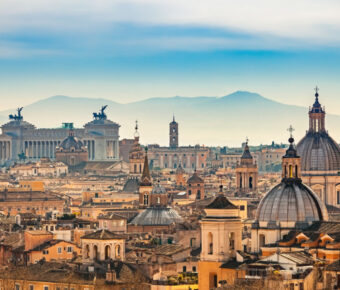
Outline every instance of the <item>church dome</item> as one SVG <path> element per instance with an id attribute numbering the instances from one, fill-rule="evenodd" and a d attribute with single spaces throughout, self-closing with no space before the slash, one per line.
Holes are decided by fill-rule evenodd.
<path id="1" fill-rule="evenodd" d="M 59 146 L 60 149 L 65 150 L 72 150 L 70 149 L 78 150 L 82 150 L 84 146 L 82 142 L 76 137 L 71 133 L 70 134 L 66 139 L 65 138 Z"/>
<path id="2" fill-rule="evenodd" d="M 159 226 L 161 225 L 166 226 L 177 223 L 182 222 L 182 219 L 180 215 L 173 209 L 169 207 L 165 208 L 150 208 L 146 209 L 138 214 L 131 222 L 131 224 L 135 225 L 152 226 Z"/>
<path id="3" fill-rule="evenodd" d="M 310 222 L 328 220 L 328 216 L 327 211 L 323 203 L 313 191 L 301 182 L 288 182 L 284 180 L 269 191 L 261 201 L 258 207 L 256 215 L 256 221 L 261 221 L 298 222 Z"/>
<path id="4" fill-rule="evenodd" d="M 150 193 L 155 194 L 166 194 L 166 190 L 162 185 L 161 187 L 159 180 L 153 187 L 152 192 Z"/>
<path id="5" fill-rule="evenodd" d="M 304 138 L 298 143 L 297 148 L 298 153 L 301 157 L 302 163 L 301 171 L 329 171 L 340 170 L 340 148 L 338 144 L 329 136 L 327 132 L 308 132 Z"/>
<path id="6" fill-rule="evenodd" d="M 301 158 L 301 171 L 336 171 L 340 170 L 340 147 L 328 134 L 325 127 L 325 109 L 320 105 L 319 100 L 318 88 L 316 88 L 315 101 L 309 112 L 309 129 L 305 137 L 297 144 L 297 151 Z"/>
<path id="7" fill-rule="evenodd" d="M 267 193 L 262 199 L 258 207 L 256 215 L 256 222 L 271 222 L 275 223 L 279 222 L 296 222 L 295 226 L 307 224 L 311 222 L 328 220 L 328 214 L 325 205 L 311 189 L 301 182 L 301 160 L 294 145 L 294 139 L 291 134 L 289 141 L 290 145 L 282 159 L 282 181 Z M 289 129 L 291 133 L 294 129 L 290 127 Z"/>

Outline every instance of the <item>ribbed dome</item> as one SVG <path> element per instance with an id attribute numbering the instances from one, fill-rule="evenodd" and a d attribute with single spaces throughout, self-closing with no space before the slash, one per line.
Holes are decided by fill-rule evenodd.
<path id="1" fill-rule="evenodd" d="M 169 208 L 149 208 L 143 211 L 136 216 L 131 222 L 131 224 L 136 225 L 169 225 L 183 221 L 182 220 L 182 219 L 178 213 L 174 209 L 167 207 Z"/>
<path id="2" fill-rule="evenodd" d="M 340 148 L 338 144 L 325 132 L 310 132 L 297 144 L 297 151 L 301 159 L 301 171 L 329 171 L 340 170 Z"/>
<path id="3" fill-rule="evenodd" d="M 62 143 L 58 146 L 64 150 L 71 150 L 69 149 L 74 148 L 76 150 L 81 150 L 84 146 L 82 142 L 77 138 L 71 135 L 62 141 Z"/>
<path id="4" fill-rule="evenodd" d="M 256 220 L 261 222 L 262 221 L 297 222 L 308 222 L 328 220 L 328 214 L 324 205 L 313 191 L 300 181 L 287 181 L 283 180 L 282 182 L 269 191 L 261 201 L 257 210 L 256 216 Z"/>

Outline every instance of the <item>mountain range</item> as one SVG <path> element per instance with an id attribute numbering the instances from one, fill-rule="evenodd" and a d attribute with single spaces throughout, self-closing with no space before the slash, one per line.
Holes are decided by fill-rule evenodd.
<path id="1" fill-rule="evenodd" d="M 134 132 L 135 120 L 139 121 L 139 130 L 142 144 L 150 144 L 157 143 L 163 145 L 168 145 L 169 126 L 174 114 L 176 120 L 179 124 L 179 141 L 181 146 L 188 145 L 239 146 L 248 136 L 252 145 L 267 144 L 273 141 L 286 143 L 289 135 L 287 129 L 291 124 L 297 130 L 293 133 L 297 141 L 302 138 L 308 127 L 308 108 L 284 104 L 271 100 L 255 93 L 238 91 L 222 97 L 188 97 L 152 98 L 132 103 L 122 104 L 105 99 L 75 98 L 67 96 L 55 96 L 44 99 L 24 107 L 22 113 L 25 120 L 41 128 L 60 127 L 63 122 L 73 122 L 77 128 L 92 120 L 92 113 L 99 111 L 102 105 L 108 105 L 106 112 L 109 119 L 121 124 L 120 133 L 121 138 L 133 138 Z M 334 140 L 340 140 L 340 133 L 337 129 L 340 123 L 340 115 L 326 115 L 326 126 Z M 9 114 L 15 113 L 15 109 L 0 112 L 0 120 L 2 124 L 7 122 Z M 309 106 L 314 102 L 312 98 Z"/>

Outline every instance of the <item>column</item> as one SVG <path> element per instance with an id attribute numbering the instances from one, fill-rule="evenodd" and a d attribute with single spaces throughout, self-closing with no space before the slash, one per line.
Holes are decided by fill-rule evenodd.
<path id="1" fill-rule="evenodd" d="M 90 159 L 94 160 L 95 158 L 95 141 L 91 141 L 92 143 L 92 158 Z"/>
<path id="2" fill-rule="evenodd" d="M 8 150 L 7 149 L 8 158 L 6 159 L 11 159 L 11 150 L 10 141 L 7 142 Z"/>
<path id="3" fill-rule="evenodd" d="M 3 157 L 2 150 L 2 143 L 4 142 L 0 142 L 0 159 L 1 161 Z"/>

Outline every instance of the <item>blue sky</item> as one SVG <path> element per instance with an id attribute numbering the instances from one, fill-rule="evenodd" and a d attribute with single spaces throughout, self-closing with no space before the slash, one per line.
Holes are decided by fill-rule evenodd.
<path id="1" fill-rule="evenodd" d="M 317 83 L 320 88 L 320 95 L 323 104 L 327 106 L 329 112 L 340 114 L 337 109 L 340 104 L 340 1 L 292 0 L 281 1 L 273 0 L 241 0 L 237 1 L 223 0 L 174 0 L 170 1 L 148 0 L 101 0 L 95 1 L 85 0 L 61 1 L 39 0 L 0 0 L 0 93 L 2 109 L 17 107 L 18 103 L 25 105 L 37 100 L 60 94 L 76 97 L 107 98 L 124 103 L 152 97 L 189 96 L 222 96 L 237 90 L 247 90 L 260 93 L 264 96 L 281 102 L 309 106 L 313 99 L 313 89 Z"/>

